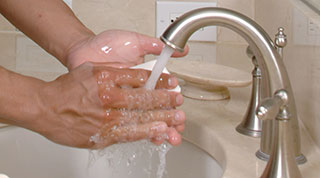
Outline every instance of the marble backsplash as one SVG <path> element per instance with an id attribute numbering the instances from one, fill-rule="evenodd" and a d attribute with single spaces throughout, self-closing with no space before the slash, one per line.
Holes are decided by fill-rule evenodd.
<path id="1" fill-rule="evenodd" d="M 296 21 L 297 10 L 306 20 L 312 19 L 316 23 L 320 24 L 320 16 L 307 7 L 299 0 L 264 0 L 255 2 L 255 8 L 256 10 L 255 19 L 269 34 L 274 34 L 280 26 L 284 27 L 288 38 L 288 44 L 284 50 L 284 60 L 291 82 L 296 101 L 298 113 L 300 119 L 318 146 L 320 146 L 320 114 L 318 110 L 320 106 L 320 41 L 309 41 L 307 45 L 304 41 L 294 40 L 297 35 L 302 35 L 295 30 L 299 25 Z M 274 9 L 271 14 L 269 9 Z M 316 39 L 316 36 L 311 37 Z"/>

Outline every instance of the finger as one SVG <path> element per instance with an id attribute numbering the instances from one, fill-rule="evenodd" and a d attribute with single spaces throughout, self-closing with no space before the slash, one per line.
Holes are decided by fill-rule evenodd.
<path id="1" fill-rule="evenodd" d="M 107 115 L 105 123 L 106 124 L 119 125 L 117 126 L 132 124 L 143 124 L 160 121 L 165 123 L 169 126 L 179 126 L 185 123 L 185 115 L 183 111 L 177 110 L 168 110 L 138 111 L 124 110 L 126 111 L 115 110 L 117 111 L 112 111 Z"/>
<path id="2" fill-rule="evenodd" d="M 175 128 L 170 127 L 168 130 L 168 133 L 167 131 L 166 136 L 159 136 L 151 139 L 151 142 L 157 145 L 161 145 L 166 139 L 171 145 L 175 146 L 180 144 L 182 140 L 181 136 L 177 131 Z"/>
<path id="3" fill-rule="evenodd" d="M 128 86 L 136 88 L 144 86 L 151 73 L 151 71 L 140 69 L 128 69 L 126 65 L 121 63 L 93 63 L 94 67 L 94 72 L 99 82 L 104 85 L 105 84 L 115 83 L 118 87 L 126 87 Z M 178 80 L 174 77 L 168 74 L 164 73 L 162 73 L 157 82 L 157 84 L 156 88 L 159 89 L 174 89 L 178 84 Z M 121 68 L 123 69 L 118 69 Z"/>
<path id="4" fill-rule="evenodd" d="M 117 86 L 122 87 L 129 86 L 134 88 L 143 87 L 145 84 L 150 74 L 150 71 L 145 70 L 141 69 L 127 69 L 125 70 L 121 70 L 115 71 L 115 75 L 114 79 Z"/>
<path id="5" fill-rule="evenodd" d="M 154 123 L 150 123 L 141 125 L 130 125 L 119 127 L 112 127 L 111 129 L 108 127 L 103 127 L 99 134 L 94 135 L 94 139 L 89 138 L 91 139 L 89 141 L 92 149 L 100 149 L 113 144 L 121 142 L 130 142 L 139 140 L 144 139 L 150 139 L 165 135 L 168 131 L 168 128 L 166 124 L 162 122 L 152 122 Z"/>
<path id="6" fill-rule="evenodd" d="M 138 125 L 132 125 L 120 127 L 116 129 L 111 132 L 112 137 L 115 142 L 130 142 L 139 140 L 144 139 L 148 139 L 156 137 L 160 135 L 162 135 L 168 132 L 168 128 L 166 124 L 163 122 L 152 122 L 154 123 L 150 123 Z"/>
<path id="7" fill-rule="evenodd" d="M 157 121 L 161 121 L 167 123 L 168 126 L 177 126 L 185 123 L 185 115 L 183 111 L 177 110 L 158 110 L 156 111 L 148 111 L 143 113 L 139 118 L 140 123 L 145 123 Z"/>
<path id="8" fill-rule="evenodd" d="M 182 125 L 178 125 L 174 127 L 178 132 L 183 132 L 185 129 L 185 124 L 180 124 Z"/>
<path id="9" fill-rule="evenodd" d="M 113 77 L 117 86 L 123 87 L 128 86 L 136 88 L 144 86 L 151 73 L 151 71 L 140 69 L 128 69 L 126 70 L 119 70 L 113 71 L 115 76 Z M 168 74 L 162 73 L 157 82 L 157 84 L 156 88 L 159 89 L 174 89 L 178 84 L 178 80 L 174 77 Z M 109 80 L 105 82 L 110 82 Z"/>
<path id="10" fill-rule="evenodd" d="M 168 74 L 164 74 L 163 72 L 160 77 L 158 81 L 157 80 L 156 89 L 172 89 L 176 88 L 178 84 L 178 80 L 174 77 Z"/>
<path id="11" fill-rule="evenodd" d="M 102 87 L 109 86 L 110 86 L 110 83 L 114 84 L 111 86 L 116 87 L 123 87 L 128 86 L 135 88 L 144 86 L 144 85 L 148 78 L 150 74 L 150 71 L 139 69 L 118 69 L 105 66 L 96 66 L 94 70 L 94 72 L 97 78 L 98 82 Z"/>
<path id="12" fill-rule="evenodd" d="M 138 35 L 139 42 L 142 48 L 143 49 L 145 54 L 149 54 L 160 55 L 161 52 L 164 46 L 164 45 L 160 39 L 156 38 L 141 34 Z"/>
<path id="13" fill-rule="evenodd" d="M 180 144 L 182 139 L 180 134 L 179 134 L 175 128 L 170 127 L 167 132 L 168 138 L 168 140 L 167 140 L 171 145 L 175 146 Z"/>
<path id="14" fill-rule="evenodd" d="M 141 34 L 138 36 L 140 44 L 143 49 L 145 53 L 145 54 L 149 54 L 160 55 L 161 52 L 165 45 L 164 44 L 160 39 L 144 35 Z M 180 57 L 184 56 L 188 53 L 189 49 L 187 45 L 183 53 L 176 51 L 173 53 L 172 57 Z"/>
<path id="15" fill-rule="evenodd" d="M 100 91 L 100 98 L 103 105 L 107 108 L 115 108 L 119 109 L 122 108 L 133 109 L 146 110 L 157 109 L 161 109 L 166 108 L 164 109 L 173 108 L 179 106 L 183 103 L 183 98 L 181 94 L 174 92 L 170 92 L 166 90 L 148 90 L 141 88 L 135 89 L 118 89 L 106 90 Z"/>
<path id="16" fill-rule="evenodd" d="M 161 137 L 155 137 L 157 138 L 152 138 L 150 141 L 154 144 L 158 146 L 160 146 L 165 140 L 165 138 Z"/>
<path id="17" fill-rule="evenodd" d="M 189 47 L 187 46 L 186 45 L 183 52 L 180 52 L 176 50 L 174 52 L 172 55 L 172 57 L 182 57 L 187 55 L 189 51 Z"/>

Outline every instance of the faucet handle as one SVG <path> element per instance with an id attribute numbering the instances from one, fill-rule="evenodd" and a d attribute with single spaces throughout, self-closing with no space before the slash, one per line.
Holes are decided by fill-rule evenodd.
<path id="1" fill-rule="evenodd" d="M 280 109 L 284 107 L 288 104 L 288 96 L 287 92 L 283 89 L 276 91 L 273 97 L 272 98 L 268 98 L 262 101 L 260 105 L 257 109 L 256 113 L 258 118 L 262 120 L 270 120 L 276 118 L 276 116 L 280 113 Z"/>

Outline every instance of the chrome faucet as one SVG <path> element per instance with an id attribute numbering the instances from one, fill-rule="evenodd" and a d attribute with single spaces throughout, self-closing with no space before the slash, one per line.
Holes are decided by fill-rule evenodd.
<path id="1" fill-rule="evenodd" d="M 300 141 L 300 134 L 297 116 L 295 103 L 291 86 L 286 69 L 283 63 L 282 58 L 273 42 L 265 31 L 255 22 L 249 18 L 237 12 L 222 8 L 214 8 L 210 7 L 193 10 L 183 15 L 168 27 L 161 37 L 161 39 L 164 43 L 181 52 L 182 52 L 190 36 L 196 31 L 204 27 L 214 25 L 226 27 L 236 32 L 244 38 L 248 43 L 254 55 L 261 70 L 262 80 L 261 100 L 267 99 L 269 102 L 262 102 L 258 116 L 263 119 L 261 137 L 260 149 L 257 154 L 259 157 L 267 160 L 272 153 L 271 160 L 272 165 L 285 164 L 284 166 L 278 166 L 279 169 L 286 169 L 278 172 L 282 172 L 296 169 L 296 162 L 288 164 L 288 160 L 297 160 L 297 162 L 302 163 L 306 161 L 305 157 L 301 154 Z M 272 158 L 275 153 L 275 145 L 279 145 L 281 151 L 286 150 L 293 153 L 290 158 L 281 154 L 282 160 L 287 159 L 287 161 L 275 162 L 275 160 L 281 160 Z M 275 144 L 275 142 L 280 142 L 284 140 L 290 140 L 284 144 Z M 284 128 L 289 133 L 278 135 L 283 132 L 280 128 Z M 278 96 L 279 93 L 285 93 L 287 98 Z M 293 174 L 288 174 L 289 176 L 282 175 L 283 178 L 288 177 Z M 274 169 L 267 169 L 270 171 L 276 172 Z M 273 174 L 263 173 L 266 175 L 275 175 Z M 282 117 L 283 113 L 287 114 Z"/>
<path id="2" fill-rule="evenodd" d="M 244 116 L 243 120 L 236 128 L 237 131 L 242 134 L 253 137 L 261 137 L 262 123 L 262 122 L 257 116 L 256 111 L 258 107 L 261 100 L 261 92 L 262 86 L 261 84 L 262 76 L 260 67 L 258 65 L 257 60 L 249 46 L 248 46 L 246 50 L 247 56 L 252 59 L 252 62 L 254 66 L 254 68 L 252 72 L 252 83 L 251 98 L 246 112 Z"/>

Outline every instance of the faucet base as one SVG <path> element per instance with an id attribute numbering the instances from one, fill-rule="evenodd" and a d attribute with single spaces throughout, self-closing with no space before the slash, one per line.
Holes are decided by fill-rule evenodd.
<path id="1" fill-rule="evenodd" d="M 214 101 L 229 99 L 230 99 L 230 95 L 229 91 L 227 87 L 219 86 L 207 86 L 203 84 L 199 84 L 188 81 L 185 80 L 185 84 L 183 86 L 182 84 L 182 89 L 181 93 L 186 97 L 199 100 Z"/>
<path id="2" fill-rule="evenodd" d="M 265 153 L 260 150 L 258 150 L 255 155 L 256 155 L 257 159 L 258 157 L 259 159 L 264 161 L 268 161 L 270 156 L 269 155 Z M 306 163 L 307 161 L 306 157 L 302 154 L 298 156 L 296 156 L 296 163 L 299 165 Z"/>
<path id="3" fill-rule="evenodd" d="M 261 130 L 253 130 L 247 128 L 247 126 L 246 128 L 242 122 L 241 124 L 240 124 L 236 127 L 236 131 L 244 135 L 252 137 L 259 138 L 261 137 Z"/>

